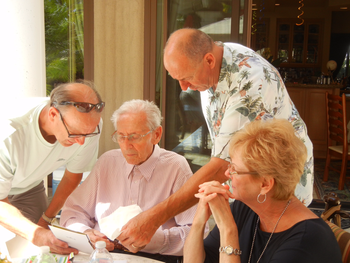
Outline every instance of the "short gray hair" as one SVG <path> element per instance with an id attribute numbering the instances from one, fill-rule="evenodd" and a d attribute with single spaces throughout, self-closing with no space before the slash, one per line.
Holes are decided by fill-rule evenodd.
<path id="1" fill-rule="evenodd" d="M 124 114 L 135 113 L 145 113 L 147 117 L 147 124 L 150 130 L 153 130 L 160 126 L 161 126 L 162 117 L 159 109 L 156 104 L 152 101 L 142 100 L 138 100 L 134 99 L 134 100 L 127 101 L 122 104 L 119 109 L 116 110 L 113 114 L 111 118 L 111 120 L 115 128 L 116 131 L 117 129 L 117 122 L 120 116 Z"/>

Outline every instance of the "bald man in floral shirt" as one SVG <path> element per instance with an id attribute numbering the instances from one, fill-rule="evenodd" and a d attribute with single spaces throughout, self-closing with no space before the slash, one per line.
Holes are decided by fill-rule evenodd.
<path id="1" fill-rule="evenodd" d="M 201 95 L 202 108 L 210 133 L 213 144 L 211 158 L 209 162 L 196 172 L 184 186 L 166 200 L 145 213 L 141 214 L 133 219 L 125 226 L 123 234 L 140 246 L 148 243 L 153 230 L 148 222 L 155 222 L 159 225 L 172 215 L 180 212 L 197 202 L 193 196 L 198 191 L 198 187 L 202 182 L 216 180 L 222 183 L 228 179 L 223 175 L 230 161 L 228 150 L 228 146 L 231 136 L 247 123 L 258 120 L 275 118 L 286 119 L 292 123 L 296 133 L 307 147 L 308 155 L 303 174 L 294 194 L 307 206 L 311 203 L 313 187 L 313 146 L 307 134 L 307 128 L 290 98 L 278 71 L 267 61 L 252 50 L 239 44 L 215 42 L 207 35 L 199 30 L 186 28 L 175 31 L 169 38 L 164 51 L 164 65 L 171 77 L 179 81 L 182 90 L 192 89 L 200 91 Z M 143 230 L 137 232 L 135 228 Z"/>

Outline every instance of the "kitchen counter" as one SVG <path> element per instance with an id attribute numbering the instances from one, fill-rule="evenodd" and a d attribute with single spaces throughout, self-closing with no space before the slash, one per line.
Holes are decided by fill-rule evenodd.
<path id="1" fill-rule="evenodd" d="M 303 88 L 307 88 L 324 89 L 338 89 L 342 88 L 342 85 L 332 85 L 314 84 L 307 84 L 289 83 L 285 83 L 286 87 Z"/>

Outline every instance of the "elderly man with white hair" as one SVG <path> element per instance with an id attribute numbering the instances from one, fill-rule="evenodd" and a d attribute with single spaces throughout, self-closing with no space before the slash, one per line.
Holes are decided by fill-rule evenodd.
<path id="1" fill-rule="evenodd" d="M 141 100 L 131 100 L 123 104 L 119 109 L 115 111 L 111 119 L 115 126 L 115 131 L 112 136 L 113 140 L 119 144 L 120 148 L 106 152 L 99 159 L 86 180 L 68 199 L 62 211 L 61 218 L 61 225 L 87 234 L 93 243 L 102 240 L 106 241 L 108 250 L 114 250 L 114 243 L 109 240 L 100 231 L 99 221 L 113 213 L 119 207 L 137 204 L 144 212 L 167 198 L 181 187 L 193 175 L 185 158 L 173 152 L 162 149 L 157 145 L 162 135 L 161 116 L 159 108 L 152 102 Z M 159 227 L 153 236 L 150 243 L 141 248 L 129 243 L 124 239 L 123 244 L 132 252 L 168 262 L 176 262 L 177 257 L 168 257 L 163 255 L 182 256 L 184 243 L 190 229 L 196 210 L 196 205 L 186 211 L 175 216 Z M 137 251 L 147 252 L 142 253 Z"/>

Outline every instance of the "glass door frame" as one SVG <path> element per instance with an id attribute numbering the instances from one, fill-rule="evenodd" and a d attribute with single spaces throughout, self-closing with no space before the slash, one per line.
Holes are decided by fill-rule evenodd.
<path id="1" fill-rule="evenodd" d="M 160 143 L 160 147 L 164 147 L 166 138 L 165 136 L 167 127 L 168 120 L 165 118 L 166 114 L 166 75 L 167 73 L 162 62 L 161 85 L 160 95 L 156 95 L 156 67 L 157 59 L 156 55 L 157 41 L 157 24 L 158 22 L 162 23 L 162 49 L 164 48 L 169 32 L 167 32 L 168 24 L 168 18 L 169 0 L 162 0 L 162 10 L 157 10 L 157 2 L 159 1 L 144 1 L 144 48 L 144 99 L 155 101 L 160 108 L 162 113 L 163 121 L 162 125 L 164 132 L 163 131 L 164 136 Z M 239 43 L 240 13 L 243 8 L 243 34 L 241 44 L 250 47 L 251 41 L 252 9 L 252 0 L 232 0 L 231 3 L 232 8 L 230 41 Z M 157 11 L 162 13 L 161 21 L 157 21 Z"/>

